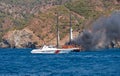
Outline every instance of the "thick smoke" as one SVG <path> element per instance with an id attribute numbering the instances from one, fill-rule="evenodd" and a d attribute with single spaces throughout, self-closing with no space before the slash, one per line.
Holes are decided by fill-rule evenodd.
<path id="1" fill-rule="evenodd" d="M 85 49 L 87 50 L 90 49 L 88 50 L 96 49 L 105 48 L 109 48 L 110 46 L 111 45 L 115 43 L 119 42 L 120 38 L 120 11 L 116 11 L 118 12 L 114 12 L 110 15 L 112 16 L 107 17 L 103 17 L 99 18 L 96 22 L 93 23 L 92 29 L 86 30 L 84 30 L 80 35 L 79 33 L 78 37 L 73 40 L 72 43 L 73 44 L 81 46 Z"/>

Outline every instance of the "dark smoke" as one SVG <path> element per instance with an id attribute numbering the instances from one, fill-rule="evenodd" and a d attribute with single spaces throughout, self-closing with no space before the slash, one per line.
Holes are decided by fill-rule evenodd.
<path id="1" fill-rule="evenodd" d="M 120 41 L 120 11 L 116 11 L 118 12 L 114 12 L 110 15 L 112 16 L 107 17 L 103 17 L 99 18 L 96 22 L 93 23 L 92 29 L 86 30 L 85 30 L 80 34 L 79 34 L 77 38 L 76 38 L 70 43 L 81 46 L 86 50 L 90 50 L 104 48 L 109 48 L 112 42 L 112 44 L 119 42 L 117 41 Z"/>

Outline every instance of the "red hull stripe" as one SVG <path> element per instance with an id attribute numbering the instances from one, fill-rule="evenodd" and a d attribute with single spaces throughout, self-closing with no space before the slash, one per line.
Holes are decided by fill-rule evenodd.
<path id="1" fill-rule="evenodd" d="M 57 54 L 61 51 L 59 50 L 57 50 L 56 49 L 55 54 Z"/>

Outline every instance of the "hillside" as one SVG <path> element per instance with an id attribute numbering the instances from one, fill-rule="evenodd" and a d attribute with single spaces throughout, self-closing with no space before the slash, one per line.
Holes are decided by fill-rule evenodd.
<path id="1" fill-rule="evenodd" d="M 60 14 L 59 15 L 59 19 L 60 35 L 61 45 L 68 41 L 69 29 L 69 21 L 70 23 L 69 16 L 71 12 L 72 17 L 73 33 L 76 35 L 84 29 L 90 28 L 92 24 L 95 20 L 101 16 L 105 15 L 106 16 L 110 14 L 112 12 L 116 10 L 120 10 L 120 4 L 119 0 L 76 0 L 57 0 L 59 1 L 53 0 L 10 0 L 1 0 L 0 3 L 0 36 L 1 46 L 6 45 L 6 41 L 11 47 L 19 47 L 17 48 L 26 47 L 30 44 L 28 43 L 34 44 L 38 46 L 40 46 L 44 44 L 51 44 L 55 45 L 56 43 L 56 19 L 57 17 L 56 13 Z M 23 40 L 20 38 L 24 38 L 24 40 L 21 44 L 20 41 L 18 40 Z M 22 32 L 26 32 L 26 34 L 21 34 Z M 17 41 L 19 41 L 19 43 L 16 44 Z M 24 36 L 28 36 L 27 38 Z M 17 35 L 14 34 L 18 33 L 17 34 Z"/>

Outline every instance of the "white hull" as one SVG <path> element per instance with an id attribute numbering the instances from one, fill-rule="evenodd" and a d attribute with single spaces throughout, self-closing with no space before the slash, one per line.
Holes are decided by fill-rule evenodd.
<path id="1" fill-rule="evenodd" d="M 46 46 L 42 47 L 44 48 L 38 49 L 34 49 L 30 52 L 33 53 L 38 53 L 49 54 L 53 54 L 64 53 L 68 53 L 74 50 L 79 49 L 77 48 L 64 49 L 59 49 L 55 48 L 51 47 L 53 48 Z"/>
<path id="2" fill-rule="evenodd" d="M 52 54 L 64 53 L 68 53 L 72 51 L 70 50 L 43 50 L 39 49 L 35 49 L 30 52 L 32 53 L 40 53 L 47 54 L 51 54 L 54 53 Z"/>

